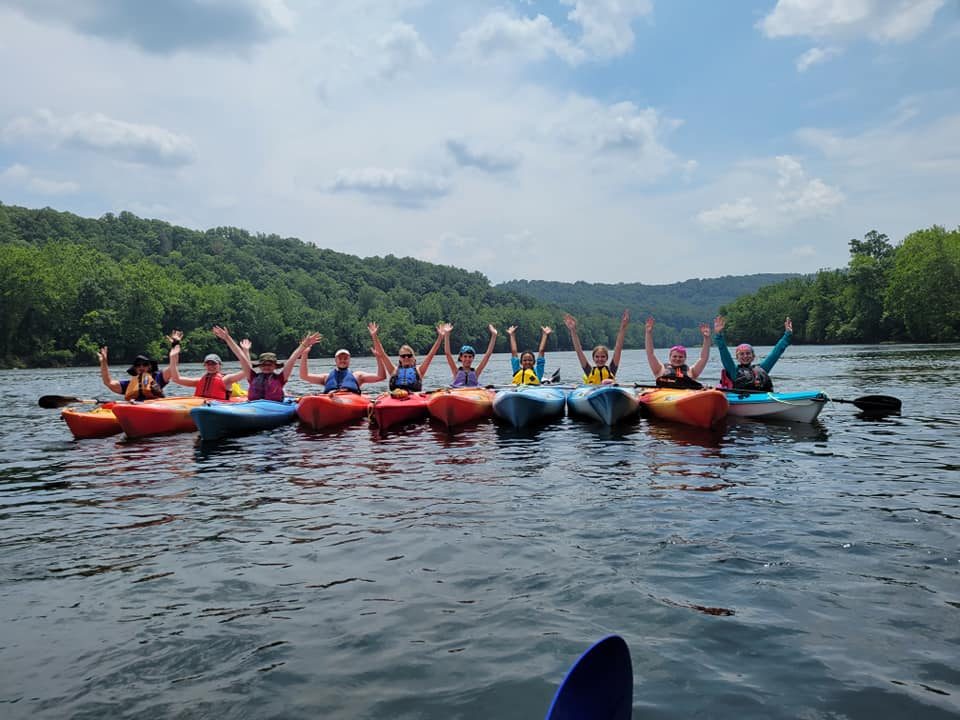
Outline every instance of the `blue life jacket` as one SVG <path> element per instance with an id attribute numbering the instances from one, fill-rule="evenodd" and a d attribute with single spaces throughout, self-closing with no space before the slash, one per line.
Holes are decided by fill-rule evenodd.
<path id="1" fill-rule="evenodd" d="M 416 366 L 411 367 L 398 367 L 395 374 L 390 377 L 389 384 L 390 390 L 403 389 L 414 392 L 419 392 L 422 388 L 422 381 Z"/>
<path id="2" fill-rule="evenodd" d="M 328 373 L 327 379 L 324 388 L 324 393 L 328 393 L 340 390 L 344 390 L 359 394 L 361 392 L 360 387 L 353 373 L 348 367 L 344 369 L 335 369 Z"/>

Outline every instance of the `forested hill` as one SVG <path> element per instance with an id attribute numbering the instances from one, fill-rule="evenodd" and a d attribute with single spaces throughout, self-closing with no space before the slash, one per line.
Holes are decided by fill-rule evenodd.
<path id="1" fill-rule="evenodd" d="M 370 345 L 366 322 L 379 322 L 384 345 L 392 352 L 404 341 L 425 352 L 436 336 L 435 324 L 442 319 L 454 322 L 453 345 L 467 342 L 485 348 L 488 322 L 501 329 L 498 350 L 507 349 L 505 326 L 517 324 L 521 346 L 534 345 L 543 323 L 556 327 L 549 349 L 570 349 L 569 337 L 562 323 L 563 310 L 578 314 L 584 346 L 613 341 L 623 306 L 635 313 L 627 345 L 642 345 L 642 320 L 649 311 L 658 314 L 658 340 L 677 340 L 671 330 L 714 315 L 721 301 L 730 301 L 740 292 L 757 286 L 739 278 L 691 283 L 729 283 L 731 290 L 725 294 L 713 288 L 704 294 L 688 293 L 681 282 L 676 298 L 654 304 L 653 296 L 624 297 L 589 305 L 568 295 L 554 304 L 490 284 L 483 274 L 404 258 L 358 258 L 297 240 L 225 227 L 197 231 L 123 212 L 92 219 L 50 209 L 30 209 L 0 204 L 0 365 L 88 364 L 94 361 L 97 346 L 108 344 L 113 362 L 144 352 L 164 356 L 163 335 L 175 327 L 185 331 L 184 360 L 197 360 L 208 352 L 225 350 L 209 331 L 213 324 L 225 324 L 236 337 L 250 337 L 255 351 L 291 352 L 306 331 L 316 329 L 324 335 L 317 355 L 332 353 L 338 346 L 365 353 Z"/>

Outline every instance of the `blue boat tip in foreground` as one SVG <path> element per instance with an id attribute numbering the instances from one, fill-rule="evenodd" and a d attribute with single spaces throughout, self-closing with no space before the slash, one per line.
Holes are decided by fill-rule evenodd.
<path id="1" fill-rule="evenodd" d="M 630 720 L 632 715 L 633 681 L 632 664 L 629 649 L 623 638 L 617 635 L 609 635 L 596 642 L 581 655 L 568 671 L 556 693 L 546 716 L 546 720 Z"/>

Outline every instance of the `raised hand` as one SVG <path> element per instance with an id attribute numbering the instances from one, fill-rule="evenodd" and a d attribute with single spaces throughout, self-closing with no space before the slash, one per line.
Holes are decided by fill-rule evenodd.
<path id="1" fill-rule="evenodd" d="M 723 332 L 725 327 L 725 318 L 718 315 L 714 320 L 713 325 L 715 335 Z"/>
<path id="2" fill-rule="evenodd" d="M 549 326 L 541 326 L 541 330 L 544 335 L 548 335 L 552 333 L 552 328 Z"/>
<path id="3" fill-rule="evenodd" d="M 564 322 L 566 326 L 571 332 L 575 332 L 577 328 L 577 322 L 575 318 L 568 313 L 564 315 Z"/>
<path id="4" fill-rule="evenodd" d="M 212 329 L 213 334 L 221 340 L 225 341 L 231 336 L 227 328 L 215 325 Z"/>
<path id="5" fill-rule="evenodd" d="M 448 322 L 442 322 L 437 324 L 437 329 L 438 335 L 442 336 L 449 335 L 453 328 L 452 324 Z"/>
<path id="6" fill-rule="evenodd" d="M 370 322 L 367 326 L 369 332 L 372 337 L 376 336 L 379 330 L 378 324 L 374 322 Z"/>
<path id="7" fill-rule="evenodd" d="M 705 339 L 709 339 L 711 334 L 709 325 L 706 323 L 700 323 L 699 326 L 702 335 Z"/>
<path id="8" fill-rule="evenodd" d="M 507 334 L 513 336 L 518 326 L 512 325 L 505 330 Z"/>
<path id="9" fill-rule="evenodd" d="M 648 316 L 645 323 L 645 332 L 652 332 L 655 325 L 655 321 L 652 316 Z"/>
<path id="10" fill-rule="evenodd" d="M 494 335 L 494 337 L 498 335 L 498 331 L 497 330 L 492 324 L 488 324 L 488 330 L 493 337 Z"/>
<path id="11" fill-rule="evenodd" d="M 182 340 L 183 336 L 183 332 L 175 328 L 170 334 L 164 337 L 171 343 L 171 345 L 175 346 Z"/>
<path id="12" fill-rule="evenodd" d="M 169 354 L 169 358 L 172 360 L 178 358 L 181 348 L 180 344 L 176 344 L 171 347 Z"/>
<path id="13" fill-rule="evenodd" d="M 788 315 L 785 320 L 784 326 L 786 331 L 792 332 L 793 330 L 793 326 L 792 321 Z"/>
<path id="14" fill-rule="evenodd" d="M 243 338 L 239 344 L 242 349 L 249 354 L 252 344 L 251 340 L 248 338 Z"/>
<path id="15" fill-rule="evenodd" d="M 630 314 L 628 309 L 625 309 L 622 315 L 621 322 L 622 327 L 626 326 L 629 322 L 630 318 Z"/>
<path id="16" fill-rule="evenodd" d="M 311 348 L 318 342 L 322 339 L 322 335 L 317 332 L 313 332 L 306 335 L 302 338 L 301 343 L 306 348 Z"/>
<path id="17" fill-rule="evenodd" d="M 99 362 L 104 365 L 108 364 L 108 346 L 103 346 L 98 350 L 97 355 Z"/>

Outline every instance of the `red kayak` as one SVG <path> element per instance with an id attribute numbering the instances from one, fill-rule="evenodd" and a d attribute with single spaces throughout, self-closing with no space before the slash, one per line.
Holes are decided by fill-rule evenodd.
<path id="1" fill-rule="evenodd" d="M 493 390 L 482 388 L 448 388 L 431 393 L 427 402 L 428 413 L 434 418 L 451 427 L 493 417 L 493 400 L 496 394 Z"/>
<path id="2" fill-rule="evenodd" d="M 411 393 L 403 394 L 404 391 L 395 391 L 396 394 L 384 393 L 377 397 L 373 402 L 372 410 L 374 421 L 382 431 L 396 425 L 418 421 L 428 415 L 427 405 L 429 396 L 423 393 Z"/>
<path id="3" fill-rule="evenodd" d="M 164 434 L 196 431 L 197 427 L 190 413 L 191 409 L 205 404 L 210 399 L 194 396 L 187 396 L 140 403 L 115 403 L 112 409 L 121 428 L 128 438 L 135 438 Z M 231 398 L 231 402 L 245 401 L 245 397 Z"/>
<path id="4" fill-rule="evenodd" d="M 324 394 L 303 396 L 297 404 L 297 415 L 301 421 L 313 429 L 319 429 L 333 427 L 355 421 L 367 416 L 371 405 L 371 399 L 367 396 L 345 391 Z"/>
<path id="5" fill-rule="evenodd" d="M 711 389 L 694 390 L 690 389 L 674 389 L 664 388 L 644 391 L 638 395 L 638 399 L 653 416 L 666 420 L 704 428 L 711 428 L 724 419 L 728 410 L 728 399 L 722 391 Z"/>
<path id="6" fill-rule="evenodd" d="M 112 408 L 118 403 L 108 402 L 89 410 L 80 409 L 69 407 L 62 410 L 61 416 L 76 439 L 98 438 L 111 436 L 123 432 Z"/>

